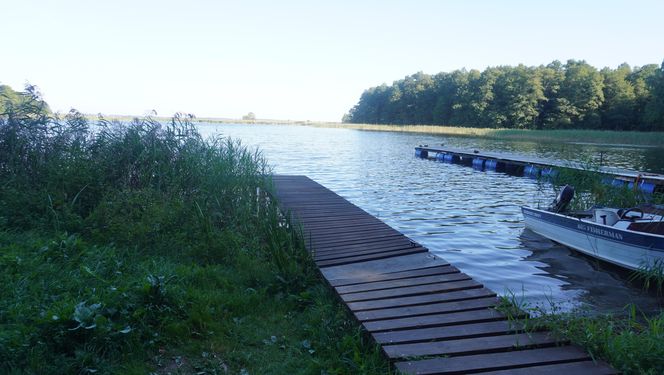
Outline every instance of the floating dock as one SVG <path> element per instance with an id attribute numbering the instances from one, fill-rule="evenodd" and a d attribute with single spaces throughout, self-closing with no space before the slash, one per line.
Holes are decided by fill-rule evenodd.
<path id="1" fill-rule="evenodd" d="M 446 163 L 451 163 L 467 165 L 479 170 L 489 170 L 534 178 L 543 177 L 552 177 L 558 174 L 560 169 L 569 169 L 585 171 L 595 171 L 607 176 L 606 182 L 614 186 L 634 188 L 647 193 L 664 193 L 664 175 L 602 166 L 594 170 L 581 163 L 542 158 L 499 152 L 492 152 L 446 147 L 432 147 L 426 145 L 415 147 L 415 156 L 422 158 L 431 159 Z"/>
<path id="2" fill-rule="evenodd" d="M 397 370 L 407 374 L 457 374 L 464 373 L 519 374 L 613 374 L 618 373 L 605 363 L 596 361 L 579 348 L 557 340 L 549 332 L 526 330 L 522 321 L 509 318 L 494 308 L 499 301 L 495 293 L 442 259 L 430 253 L 427 249 L 323 186 L 304 176 L 274 176 L 275 194 L 282 211 L 302 226 L 306 245 L 323 276 L 366 331 L 381 347 L 383 352 Z"/>

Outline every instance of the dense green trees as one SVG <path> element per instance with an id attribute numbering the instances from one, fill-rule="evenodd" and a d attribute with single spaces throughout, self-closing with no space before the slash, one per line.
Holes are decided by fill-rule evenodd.
<path id="1" fill-rule="evenodd" d="M 364 91 L 357 104 L 344 117 L 344 121 L 356 123 L 405 124 L 446 124 L 462 126 L 531 129 L 553 129 L 578 128 L 624 130 L 655 130 L 664 131 L 664 62 L 660 68 L 655 64 L 632 68 L 625 63 L 615 69 L 605 68 L 600 71 L 584 61 L 570 60 L 563 64 L 558 61 L 536 67 L 518 66 L 489 67 L 482 72 L 462 69 L 453 72 L 430 75 L 420 72 L 396 81 L 390 86 L 384 84 Z"/>
<path id="2" fill-rule="evenodd" d="M 35 111 L 31 112 L 34 114 L 36 113 L 43 114 L 50 114 L 51 111 L 46 102 L 42 100 L 40 95 L 35 86 L 30 85 L 26 85 L 24 93 L 13 90 L 10 86 L 0 84 L 0 115 L 7 114 L 13 111 L 15 107 L 28 105 L 34 107 Z"/>

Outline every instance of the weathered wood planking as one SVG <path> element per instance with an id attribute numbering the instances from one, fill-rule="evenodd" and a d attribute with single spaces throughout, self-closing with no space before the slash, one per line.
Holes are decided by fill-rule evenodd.
<path id="1" fill-rule="evenodd" d="M 498 301 L 496 294 L 442 259 L 433 255 L 425 248 L 321 185 L 304 176 L 274 176 L 275 194 L 282 210 L 302 227 L 305 242 L 322 274 L 363 327 L 375 340 L 398 371 L 411 374 L 450 374 L 473 373 L 516 374 L 542 373 L 547 374 L 613 374 L 617 372 L 604 363 L 593 361 L 587 353 L 565 342 L 557 340 L 548 333 L 525 330 L 521 322 L 508 319 L 494 308 Z"/>

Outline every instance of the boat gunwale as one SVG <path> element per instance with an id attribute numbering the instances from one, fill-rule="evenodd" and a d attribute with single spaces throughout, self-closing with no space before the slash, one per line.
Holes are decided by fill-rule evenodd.
<path id="1" fill-rule="evenodd" d="M 528 210 L 553 216 L 569 222 L 580 223 L 614 231 L 621 233 L 625 233 L 643 238 L 651 238 L 655 240 L 660 241 L 664 244 L 664 235 L 631 230 L 630 229 L 616 228 L 615 227 L 599 223 L 583 220 L 580 218 L 526 206 L 521 206 L 521 207 L 525 222 L 525 210 Z M 586 231 L 582 231 L 576 228 L 571 227 L 533 217 L 531 219 L 543 221 L 551 225 L 563 228 L 589 236 L 622 244 L 627 244 L 630 246 L 635 247 L 649 251 L 660 253 L 664 253 L 664 247 L 662 248 L 646 247 L 622 240 L 615 239 L 608 236 L 594 235 Z"/>

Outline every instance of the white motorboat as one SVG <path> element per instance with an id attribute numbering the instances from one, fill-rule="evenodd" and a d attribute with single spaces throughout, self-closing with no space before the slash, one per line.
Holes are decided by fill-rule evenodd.
<path id="1" fill-rule="evenodd" d="M 538 234 L 590 256 L 633 270 L 664 266 L 664 206 L 647 205 L 626 209 L 595 207 L 585 211 L 570 211 L 566 209 L 574 194 L 574 188 L 565 186 L 554 202 L 546 209 L 538 209 L 522 206 L 526 228 Z"/>

